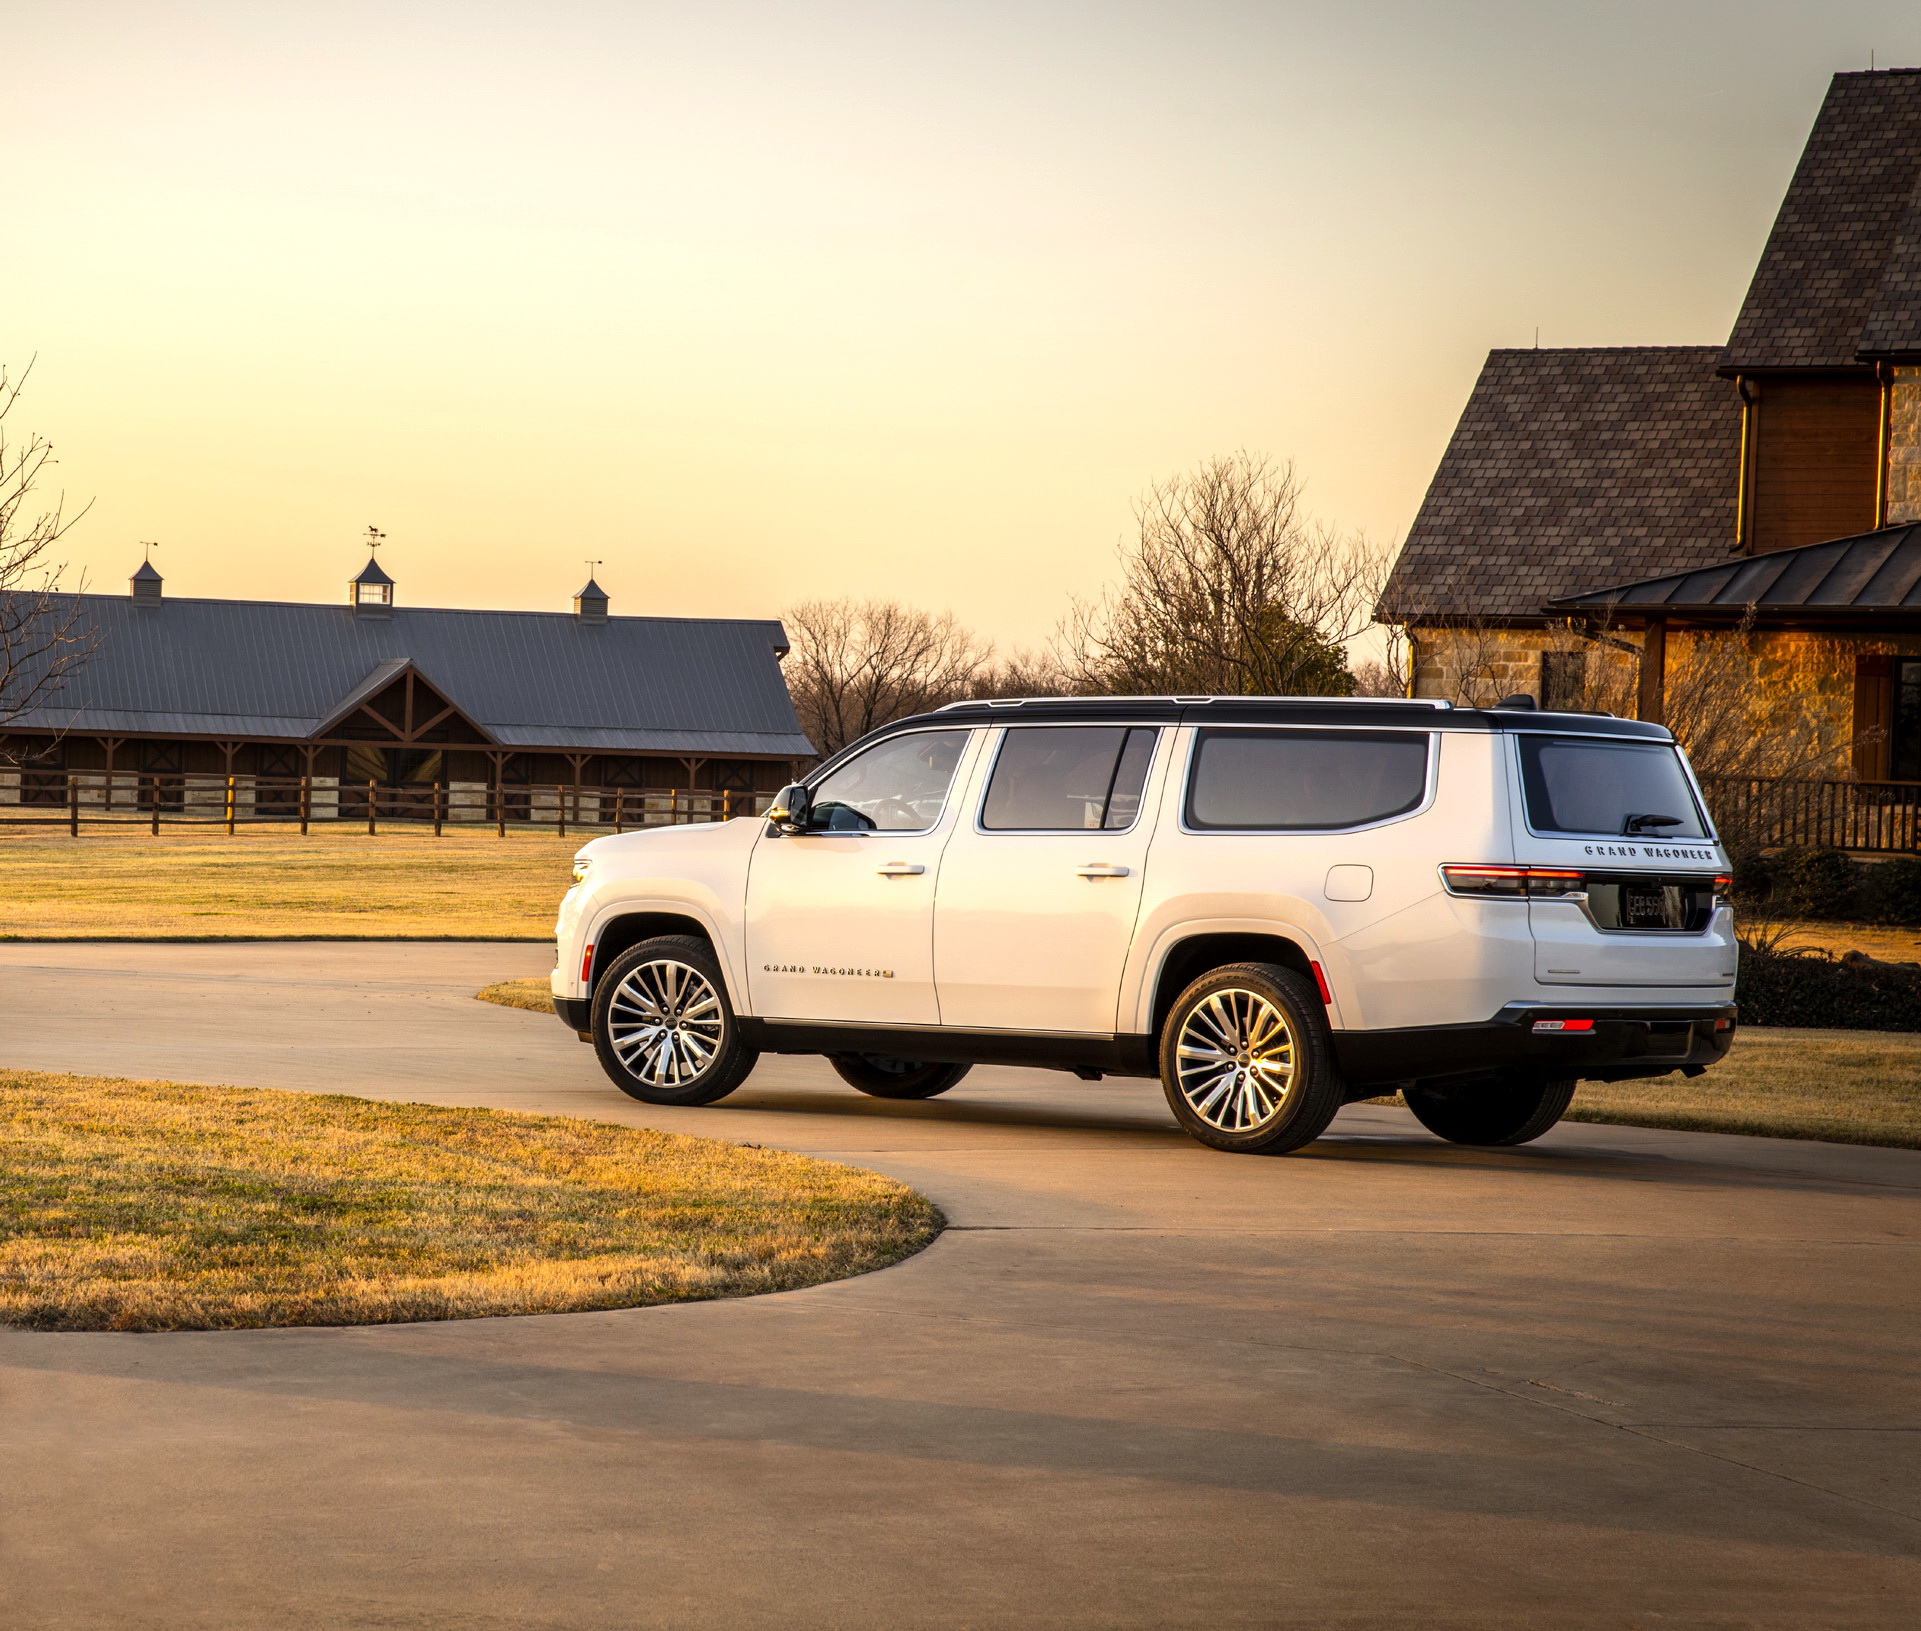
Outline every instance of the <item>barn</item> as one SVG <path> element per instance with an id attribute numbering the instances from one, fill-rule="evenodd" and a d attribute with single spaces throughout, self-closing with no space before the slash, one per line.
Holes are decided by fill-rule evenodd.
<path id="1" fill-rule="evenodd" d="M 249 814 L 296 811 L 320 821 L 380 811 L 457 820 L 541 819 L 563 804 L 583 823 L 659 810 L 751 809 L 811 756 L 781 674 L 788 643 L 778 621 L 612 616 L 607 596 L 591 578 L 565 613 L 414 608 L 398 603 L 395 581 L 371 558 L 338 604 L 171 598 L 151 563 L 133 573 L 128 593 L 51 596 L 48 614 L 71 623 L 93 653 L 32 707 L 0 725 L 0 803 L 187 810 L 217 804 Z"/>

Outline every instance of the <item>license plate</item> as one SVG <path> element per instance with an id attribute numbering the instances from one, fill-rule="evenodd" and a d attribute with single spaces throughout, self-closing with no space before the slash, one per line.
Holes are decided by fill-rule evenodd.
<path id="1" fill-rule="evenodd" d="M 1625 926 L 1632 928 L 1667 928 L 1680 926 L 1670 903 L 1670 895 L 1676 892 L 1662 886 L 1640 887 L 1628 885 L 1622 891 L 1622 913 Z"/>

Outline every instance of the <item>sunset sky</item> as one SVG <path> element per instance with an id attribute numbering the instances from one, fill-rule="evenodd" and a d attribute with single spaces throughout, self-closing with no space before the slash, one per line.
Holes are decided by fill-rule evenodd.
<path id="1" fill-rule="evenodd" d="M 1098 590 L 1146 483 L 1238 447 L 1294 459 L 1320 516 L 1398 540 L 1489 346 L 1715 342 L 1721 340 L 1831 71 L 1921 62 L 1921 8 L 1907 3 L 1314 3 L 650 3 L 219 5 L 17 0 L 6 8 L 8 207 L 0 360 L 36 371 L 11 427 L 53 437 L 69 502 L 95 500 L 70 542 L 68 582 L 119 591 L 149 538 L 171 594 L 333 600 L 365 557 L 355 539 L 374 522 L 405 603 L 562 609 L 594 556 L 617 613 L 766 616 L 805 596 L 882 593 L 954 612 L 1007 647 L 1042 639 L 1070 593 Z"/>

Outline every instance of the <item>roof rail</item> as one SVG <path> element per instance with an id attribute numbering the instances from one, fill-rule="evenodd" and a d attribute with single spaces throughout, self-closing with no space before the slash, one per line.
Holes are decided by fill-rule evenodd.
<path id="1" fill-rule="evenodd" d="M 1056 696 L 1012 698 L 964 699 L 943 705 L 934 712 L 981 707 L 1017 707 L 1032 704 L 1071 704 L 1097 701 L 1110 703 L 1151 702 L 1190 706 L 1221 702 L 1299 702 L 1366 705 L 1402 703 L 1438 710 L 1451 710 L 1455 705 L 1450 701 L 1432 698 L 1253 695 L 1224 695 L 1131 694 L 1127 695 Z"/>

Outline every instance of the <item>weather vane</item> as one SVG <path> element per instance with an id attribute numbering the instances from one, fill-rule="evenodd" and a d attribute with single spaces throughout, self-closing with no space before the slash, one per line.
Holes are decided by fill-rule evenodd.
<path id="1" fill-rule="evenodd" d="M 150 553 L 152 548 L 159 547 L 158 541 L 141 541 L 143 549 L 146 553 L 144 558 L 146 562 L 150 564 Z"/>
<path id="2" fill-rule="evenodd" d="M 605 564 L 604 559 L 590 559 L 585 562 L 589 568 L 590 581 L 595 575 L 595 569 L 600 565 Z"/>
<path id="3" fill-rule="evenodd" d="M 386 540 L 386 534 L 370 524 L 366 529 L 366 538 L 371 554 L 377 551 L 378 547 Z"/>

